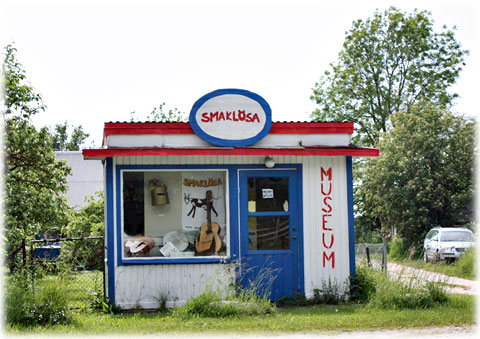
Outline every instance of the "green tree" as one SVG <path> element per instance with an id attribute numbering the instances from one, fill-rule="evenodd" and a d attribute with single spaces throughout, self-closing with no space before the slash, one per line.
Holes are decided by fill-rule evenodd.
<path id="1" fill-rule="evenodd" d="M 425 103 L 412 106 L 409 112 L 399 112 L 392 115 L 393 128 L 382 136 L 379 142 L 382 156 L 367 160 L 364 179 L 359 193 L 368 209 L 363 212 L 380 221 L 383 230 L 395 227 L 408 246 L 420 244 L 428 230 L 435 226 L 461 226 L 472 220 L 474 192 L 473 187 L 475 135 L 475 124 L 472 120 L 454 115 L 446 110 L 430 103 Z"/>
<path id="2" fill-rule="evenodd" d="M 176 108 L 165 111 L 165 103 L 163 102 L 157 107 L 156 107 L 150 112 L 145 121 L 150 122 L 186 122 L 187 118 L 185 114 Z M 130 113 L 130 122 L 139 121 L 139 119 L 135 117 L 136 112 L 134 111 Z"/>
<path id="3" fill-rule="evenodd" d="M 40 233 L 51 232 L 57 230 L 66 223 L 68 206 L 63 195 L 66 190 L 66 176 L 71 172 L 64 162 L 55 159 L 52 141 L 47 128 L 36 129 L 31 122 L 31 116 L 45 110 L 45 106 L 40 95 L 36 93 L 26 78 L 25 72 L 15 56 L 16 49 L 9 44 L 4 50 L 4 58 L 2 68 L 4 79 L 4 92 L 2 105 L 5 151 L 5 174 L 4 197 L 5 204 L 4 215 L 4 223 L 7 241 L 7 251 L 23 238 L 29 239 Z"/>
<path id="4" fill-rule="evenodd" d="M 381 132 L 386 132 L 391 125 L 390 118 L 392 113 L 401 111 L 408 112 L 418 102 L 426 100 L 439 105 L 450 105 L 457 94 L 450 94 L 447 90 L 457 79 L 464 63 L 464 57 L 467 53 L 455 39 L 454 32 L 443 27 L 443 31 L 439 33 L 434 32 L 432 19 L 429 12 L 416 10 L 410 14 L 404 13 L 392 7 L 383 13 L 376 11 L 372 19 L 354 21 L 351 29 L 347 32 L 343 47 L 338 56 L 338 62 L 330 65 L 331 70 L 326 71 L 314 88 L 312 98 L 319 106 L 310 117 L 315 121 L 346 121 L 359 123 L 358 134 L 355 141 L 367 146 L 375 146 Z"/>
<path id="5" fill-rule="evenodd" d="M 33 87 L 28 82 L 24 71 L 21 64 L 17 61 L 15 56 L 16 50 L 12 45 L 7 45 L 4 49 L 4 60 L 2 65 L 3 85 L 3 103 L 2 111 L 5 122 L 9 117 L 13 116 L 17 119 L 28 119 L 33 115 L 38 113 L 44 111 L 46 107 L 43 102 L 42 96 L 34 91 Z"/>
<path id="6" fill-rule="evenodd" d="M 87 204 L 78 210 L 71 210 L 69 214 L 69 221 L 62 229 L 62 234 L 68 237 L 81 237 L 104 236 L 104 203 L 103 192 L 99 192 L 94 195 L 87 197 L 86 200 Z M 62 255 L 66 262 L 69 262 L 75 265 L 82 265 L 89 269 L 102 269 L 103 265 L 103 241 L 100 239 L 91 239 L 91 240 L 67 242 L 62 247 Z"/>
<path id="7" fill-rule="evenodd" d="M 79 151 L 84 141 L 89 137 L 89 133 L 86 133 L 81 125 L 74 127 L 70 135 L 70 137 L 68 132 L 69 126 L 66 120 L 63 124 L 56 124 L 54 128 L 49 131 L 53 140 L 53 146 L 55 151 Z"/>

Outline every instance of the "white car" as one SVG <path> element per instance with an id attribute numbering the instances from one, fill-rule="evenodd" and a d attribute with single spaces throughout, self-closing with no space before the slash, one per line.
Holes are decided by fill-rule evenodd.
<path id="1" fill-rule="evenodd" d="M 458 258 L 464 254 L 466 250 L 474 245 L 473 232 L 465 228 L 448 228 L 436 227 L 429 231 L 424 242 L 424 262 L 442 260 L 453 260 Z"/>

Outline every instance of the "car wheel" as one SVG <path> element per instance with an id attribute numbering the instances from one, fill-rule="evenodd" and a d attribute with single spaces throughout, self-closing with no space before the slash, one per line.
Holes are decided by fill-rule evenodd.
<path id="1" fill-rule="evenodd" d="M 429 261 L 428 256 L 426 250 L 424 252 L 424 262 L 428 262 Z"/>

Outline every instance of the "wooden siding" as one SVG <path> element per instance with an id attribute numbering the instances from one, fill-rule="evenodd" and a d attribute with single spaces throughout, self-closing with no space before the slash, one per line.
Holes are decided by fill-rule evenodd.
<path id="1" fill-rule="evenodd" d="M 345 287 L 350 274 L 349 257 L 346 161 L 345 157 L 283 156 L 272 156 L 276 164 L 303 164 L 303 238 L 305 295 L 312 296 L 315 288 L 322 288 L 323 284 L 334 283 Z M 118 266 L 115 261 L 115 303 L 124 308 L 133 308 L 137 307 L 152 308 L 158 307 L 161 300 L 167 297 L 167 307 L 180 305 L 202 292 L 209 281 L 218 276 L 225 280 L 233 277 L 232 273 L 221 264 L 214 263 L 184 264 L 159 264 Z M 223 155 L 201 156 L 191 155 L 189 156 L 164 156 L 118 157 L 114 158 L 114 165 L 184 165 L 195 164 L 206 165 L 227 164 L 232 165 L 263 164 L 266 156 L 247 156 Z M 321 167 L 326 170 L 332 167 L 332 201 L 333 217 L 328 221 L 334 235 L 335 267 L 333 270 L 330 263 L 324 269 L 323 264 L 322 223 Z"/>
<path id="2" fill-rule="evenodd" d="M 346 168 L 346 157 L 303 157 L 303 206 L 304 238 L 304 258 L 305 292 L 307 297 L 312 296 L 315 288 L 321 289 L 324 284 L 336 284 L 343 288 L 347 287 L 346 283 L 350 274 L 349 258 L 348 225 L 347 189 Z M 321 167 L 327 170 L 332 167 L 332 191 L 331 195 L 332 217 L 329 221 L 328 227 L 333 228 L 334 244 L 332 248 L 335 253 L 335 269 L 331 268 L 331 263 L 327 261 L 326 267 L 323 267 L 323 258 L 324 246 L 322 242 L 322 233 L 326 231 L 322 230 L 322 219 L 324 212 L 322 212 L 323 203 L 321 193 Z M 327 253 L 331 253 L 330 249 Z"/>

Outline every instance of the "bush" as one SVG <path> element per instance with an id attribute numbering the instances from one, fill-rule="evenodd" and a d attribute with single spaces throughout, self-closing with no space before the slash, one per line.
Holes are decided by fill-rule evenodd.
<path id="1" fill-rule="evenodd" d="M 454 264 L 457 271 L 457 276 L 473 279 L 475 278 L 475 265 L 476 251 L 474 247 L 471 247 L 473 248 L 468 249 L 464 255 L 457 260 L 458 261 Z"/>
<path id="2" fill-rule="evenodd" d="M 402 238 L 398 237 L 393 237 L 391 241 L 389 242 L 388 247 L 388 255 L 390 259 L 394 259 L 401 260 L 408 258 L 408 246 L 404 240 Z"/>
<path id="3" fill-rule="evenodd" d="M 356 274 L 354 277 L 350 277 L 350 300 L 363 303 L 368 302 L 375 293 L 376 287 L 375 282 L 375 278 L 372 269 L 366 265 L 361 265 L 356 268 Z"/>
<path id="4" fill-rule="evenodd" d="M 396 236 L 388 243 L 388 258 L 392 260 L 410 260 L 415 258 L 419 258 L 423 256 L 423 244 L 413 244 L 408 242 L 404 239 Z"/>
<path id="5" fill-rule="evenodd" d="M 8 323 L 12 325 L 27 326 L 65 324 L 71 323 L 72 315 L 67 306 L 68 296 L 68 292 L 64 284 L 53 281 L 47 281 L 35 290 L 31 284 L 29 284 L 25 274 L 17 273 L 18 275 L 7 278 L 7 291 L 5 300 L 6 304 L 6 319 Z"/>
<path id="6" fill-rule="evenodd" d="M 281 307 L 302 306 L 306 306 L 313 305 L 312 299 L 307 299 L 305 295 L 297 292 L 296 294 L 283 296 L 276 300 L 275 303 L 277 306 Z"/>

